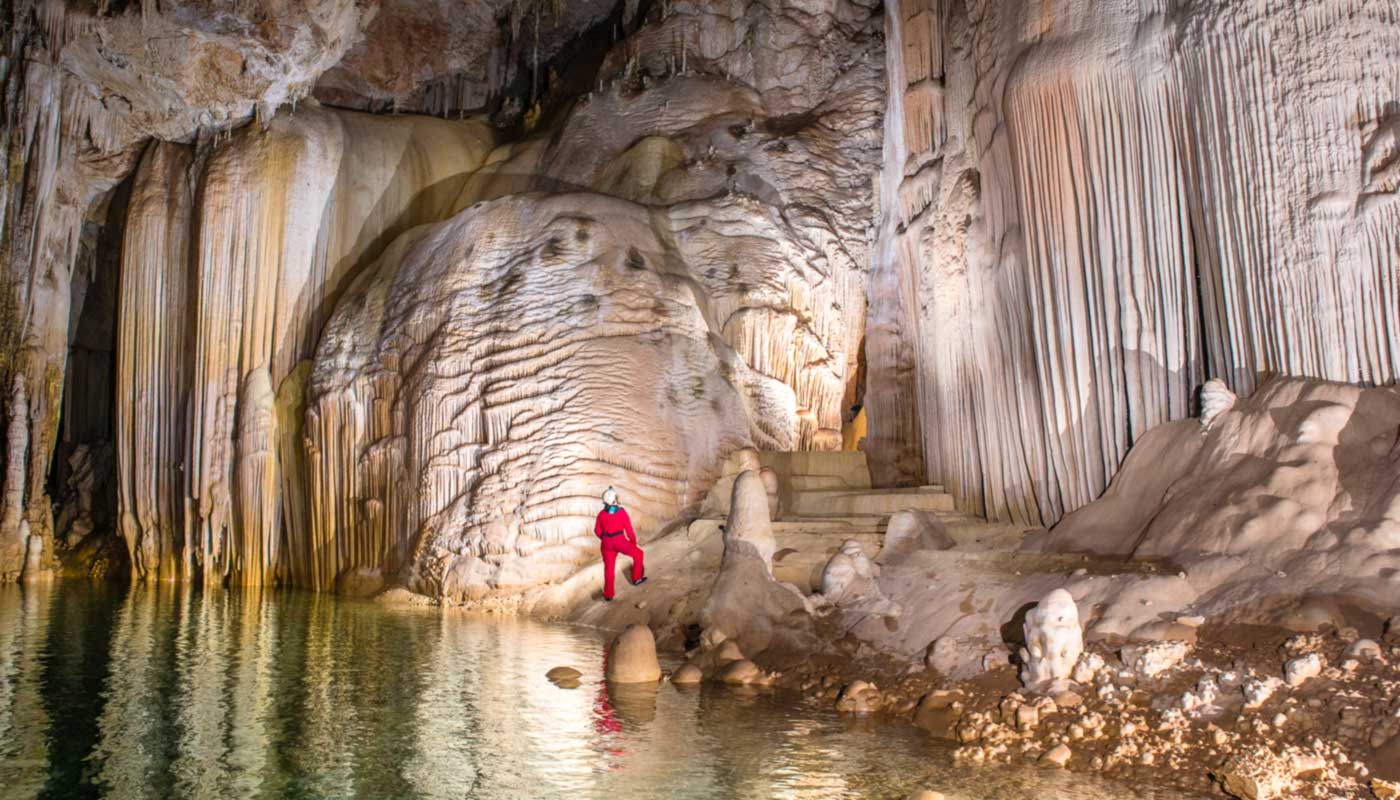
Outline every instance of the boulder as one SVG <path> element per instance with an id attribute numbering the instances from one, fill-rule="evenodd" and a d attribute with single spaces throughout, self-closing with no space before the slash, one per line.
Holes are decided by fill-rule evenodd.
<path id="1" fill-rule="evenodd" d="M 1379 644 L 1369 639 L 1359 639 L 1349 644 L 1344 653 L 1344 659 L 1353 660 L 1364 662 L 1380 659 L 1383 655 Z"/>
<path id="2" fill-rule="evenodd" d="M 1065 744 L 1061 743 L 1052 748 L 1041 756 L 1039 763 L 1045 766 L 1049 766 L 1057 768 L 1064 768 L 1072 757 L 1072 750 Z"/>
<path id="3" fill-rule="evenodd" d="M 1316 653 L 1311 653 L 1300 657 L 1288 660 L 1284 666 L 1285 682 L 1291 687 L 1297 687 L 1312 678 L 1317 676 L 1321 673 L 1323 664 L 1320 656 Z"/>
<path id="4" fill-rule="evenodd" d="M 891 517 L 887 526 L 882 547 L 875 560 L 879 564 L 893 564 L 916 552 L 928 550 L 947 550 L 955 547 L 956 543 L 940 519 L 935 515 L 923 510 L 905 510 L 896 513 Z"/>
<path id="5" fill-rule="evenodd" d="M 879 566 L 870 560 L 857 539 L 847 539 L 840 549 L 828 562 L 821 573 L 820 590 L 825 599 L 837 605 L 842 605 L 871 596 L 884 597 L 875 581 L 880 573 Z"/>
<path id="6" fill-rule="evenodd" d="M 657 657 L 654 635 L 648 626 L 635 624 L 627 627 L 614 641 L 610 649 L 605 675 L 607 680 L 614 683 L 654 683 L 661 679 L 661 671 Z"/>
<path id="7" fill-rule="evenodd" d="M 763 675 L 760 669 L 751 661 L 744 659 L 729 663 L 720 674 L 719 678 L 721 682 L 731 685 L 746 685 L 761 682 Z"/>

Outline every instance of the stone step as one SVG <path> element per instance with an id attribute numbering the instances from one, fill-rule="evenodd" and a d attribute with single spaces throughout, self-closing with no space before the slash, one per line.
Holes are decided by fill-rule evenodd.
<path id="1" fill-rule="evenodd" d="M 795 478 L 808 477 L 819 477 L 839 480 L 839 485 L 854 489 L 868 489 L 872 484 L 865 453 L 861 451 L 767 451 L 759 453 L 761 465 L 775 470 L 781 481 L 791 481 Z"/>
<path id="2" fill-rule="evenodd" d="M 838 516 L 889 515 L 905 510 L 920 510 L 932 512 L 949 512 L 954 510 L 954 498 L 937 487 L 919 487 L 908 489 L 868 490 L 827 490 L 793 491 L 783 507 L 785 514 L 800 516 Z"/>
<path id="3" fill-rule="evenodd" d="M 786 478 L 788 488 L 793 491 L 838 490 L 846 490 L 863 487 L 850 487 L 841 476 L 821 475 L 793 475 Z"/>

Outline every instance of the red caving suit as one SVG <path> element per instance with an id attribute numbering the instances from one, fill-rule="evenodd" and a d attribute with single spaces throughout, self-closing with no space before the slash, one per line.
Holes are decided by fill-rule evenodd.
<path id="1" fill-rule="evenodd" d="M 631 579 L 634 584 L 644 577 L 643 552 L 637 545 L 636 537 L 627 512 L 620 506 L 616 506 L 616 512 L 610 513 L 606 507 L 598 513 L 595 525 L 595 534 L 601 539 L 601 552 L 605 573 L 604 597 L 611 600 L 614 596 L 615 570 L 616 559 L 619 553 L 632 558 Z"/>

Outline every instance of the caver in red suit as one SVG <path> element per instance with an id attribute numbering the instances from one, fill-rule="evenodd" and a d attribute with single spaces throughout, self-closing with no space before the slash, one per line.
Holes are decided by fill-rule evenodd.
<path id="1" fill-rule="evenodd" d="M 610 601 L 614 598 L 615 567 L 618 554 L 625 555 L 632 559 L 631 578 L 632 585 L 639 585 L 647 580 L 644 575 L 643 552 L 638 546 L 635 533 L 626 510 L 617 504 L 617 492 L 610 486 L 603 496 L 605 506 L 598 514 L 595 525 L 595 533 L 600 539 L 601 553 L 605 572 L 603 598 Z"/>

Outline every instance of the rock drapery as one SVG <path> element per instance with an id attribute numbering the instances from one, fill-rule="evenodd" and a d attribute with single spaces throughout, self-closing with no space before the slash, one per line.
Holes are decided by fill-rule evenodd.
<path id="1" fill-rule="evenodd" d="M 144 579 L 191 577 L 197 563 L 209 580 L 270 584 L 280 568 L 310 575 L 299 453 L 305 367 L 330 308 L 345 283 L 385 241 L 416 224 L 439 219 L 450 211 L 469 174 L 485 160 L 493 136 L 482 123 L 412 118 L 391 119 L 305 107 L 293 116 L 279 116 L 264 128 L 242 129 L 199 162 L 185 145 L 154 145 L 139 168 L 127 227 L 118 367 L 118 435 L 121 442 L 120 529 L 133 555 L 133 570 Z M 282 554 L 285 511 L 288 554 Z"/>
<path id="2" fill-rule="evenodd" d="M 919 425 L 927 476 L 948 486 L 967 510 L 1029 523 L 1049 523 L 1100 494 L 1132 443 L 1154 425 L 1191 414 L 1194 389 L 1213 376 L 1245 395 L 1266 370 L 1349 382 L 1390 383 L 1400 374 L 1400 306 L 1395 293 L 1400 214 L 1395 192 L 1400 8 L 1393 2 L 1278 0 L 1252 6 L 1218 2 L 1110 7 L 1082 2 L 1023 4 L 898 0 L 886 4 L 890 92 L 883 195 L 885 218 L 875 271 L 885 289 L 871 298 L 871 334 L 890 332 L 878 349 L 869 349 L 871 382 L 887 386 L 884 402 L 870 414 L 871 441 L 889 447 L 873 461 L 906 467 L 882 474 L 911 479 L 916 451 L 904 432 Z"/>

